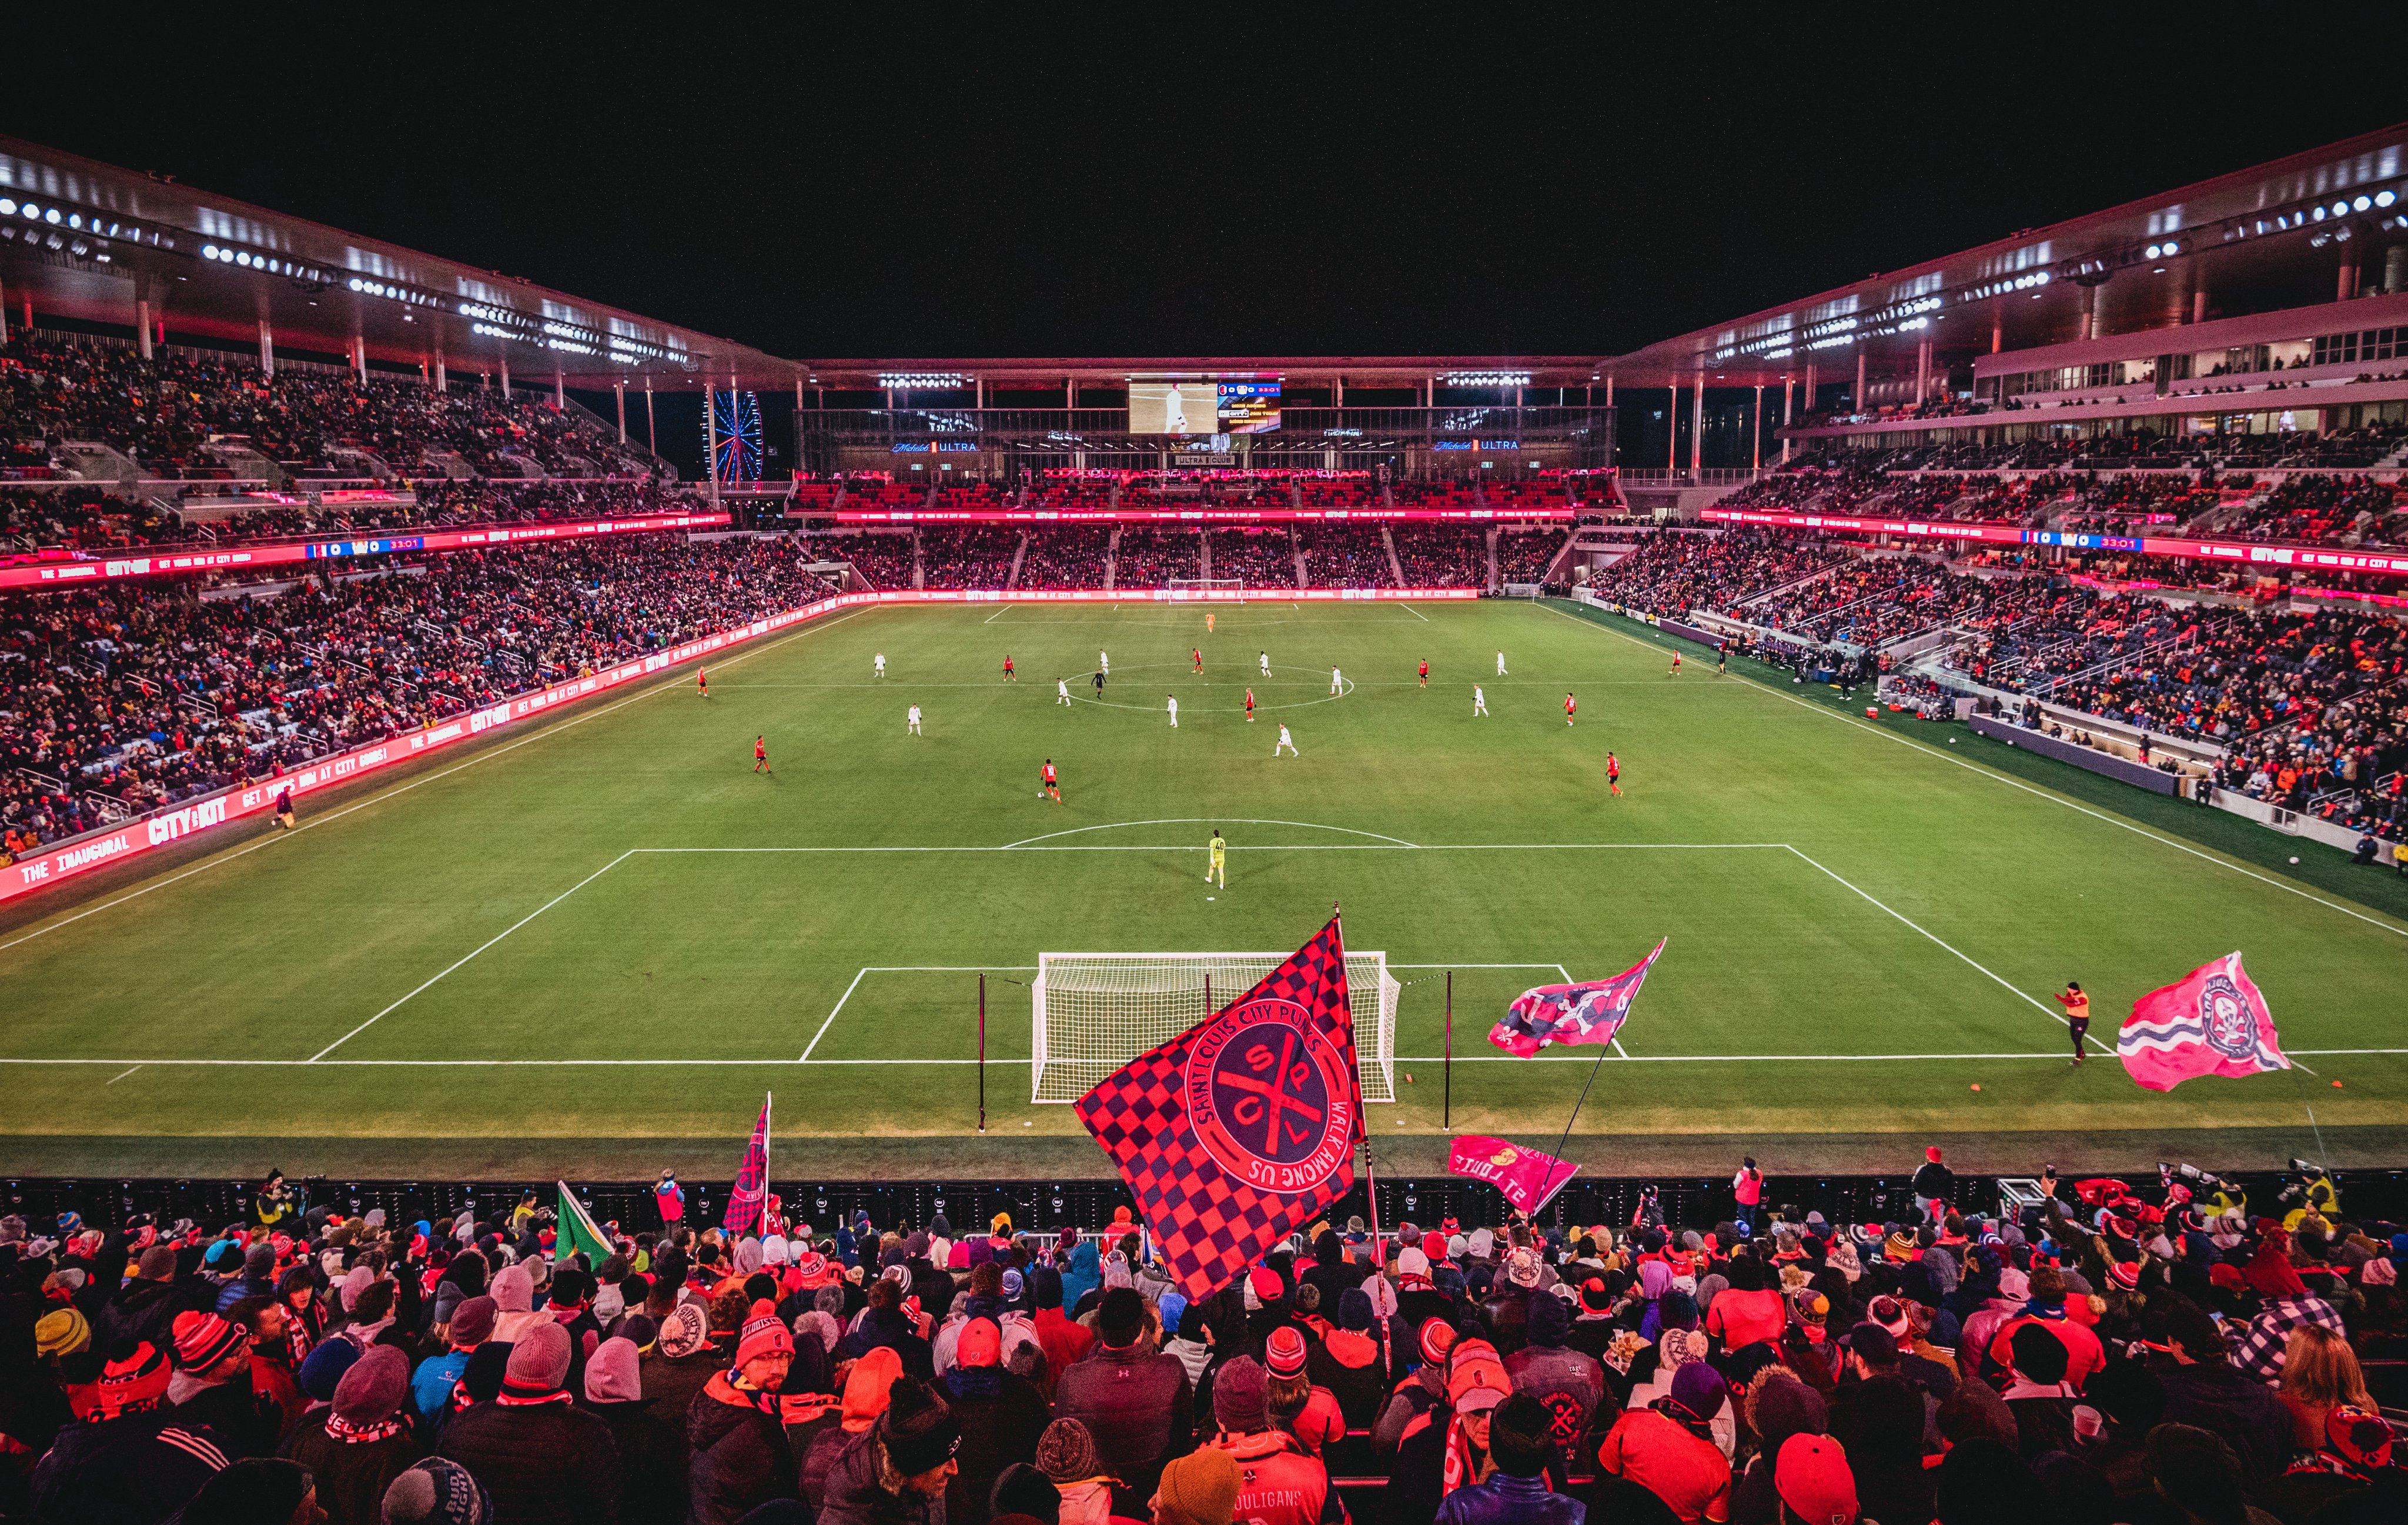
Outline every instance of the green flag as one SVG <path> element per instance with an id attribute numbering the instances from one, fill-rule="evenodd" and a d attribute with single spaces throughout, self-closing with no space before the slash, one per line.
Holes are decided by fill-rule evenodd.
<path id="1" fill-rule="evenodd" d="M 559 1191 L 558 1231 L 554 1247 L 555 1259 L 564 1261 L 573 1253 L 583 1252 L 588 1258 L 589 1269 L 598 1269 L 614 1252 L 603 1231 L 565 1180 L 556 1183 Z"/>

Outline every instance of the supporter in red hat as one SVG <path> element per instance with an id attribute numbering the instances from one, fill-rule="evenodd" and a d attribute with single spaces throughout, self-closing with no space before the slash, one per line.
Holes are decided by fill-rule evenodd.
<path id="1" fill-rule="evenodd" d="M 1781 1446 L 1775 1465 L 1774 1484 L 1786 1521 L 1794 1518 L 1798 1525 L 1854 1525 L 1858 1514 L 1856 1482 L 1841 1443 L 1827 1435 L 1800 1433 L 1791 1435 Z"/>

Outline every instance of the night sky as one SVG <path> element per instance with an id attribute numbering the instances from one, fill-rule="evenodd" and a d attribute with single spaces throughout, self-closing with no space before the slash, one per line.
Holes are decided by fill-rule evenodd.
<path id="1" fill-rule="evenodd" d="M 1318 26 L 1287 10 L 1183 12 L 1212 31 L 1116 42 L 1029 33 L 1129 34 L 1135 15 L 1016 7 L 992 31 L 935 12 L 850 33 L 816 10 L 800 28 L 675 32 L 677 11 L 584 13 L 566 42 L 529 26 L 449 28 L 409 13 L 379 36 L 285 42 L 280 22 L 243 26 L 239 52 L 194 36 L 80 51 L 20 48 L 0 117 L 7 132 L 800 357 L 1610 352 L 2006 234 L 2382 126 L 2408 113 L 2381 69 L 2317 68 L 2309 54 L 2228 94 L 2250 44 L 2228 37 L 2186 55 L 2170 16 L 2129 33 L 2070 17 L 2029 44 L 1998 36 L 1931 44 L 1920 11 L 1826 25 L 1842 49 L 1695 6 L 1680 37 L 1396 13 Z"/>

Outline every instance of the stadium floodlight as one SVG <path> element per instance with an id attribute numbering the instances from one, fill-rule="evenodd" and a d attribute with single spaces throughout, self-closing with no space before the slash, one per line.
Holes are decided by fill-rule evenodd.
<path id="1" fill-rule="evenodd" d="M 18 209 L 18 205 L 14 199 L 0 194 L 0 216 L 14 215 Z"/>
<path id="2" fill-rule="evenodd" d="M 885 390 L 955 390 L 966 384 L 968 378 L 954 373 L 881 373 L 878 378 L 879 387 Z"/>
<path id="3" fill-rule="evenodd" d="M 1439 380 L 1441 384 L 1463 387 L 1522 386 L 1529 384 L 1531 378 L 1529 372 L 1498 371 L 1459 371 L 1440 374 Z"/>
<path id="4" fill-rule="evenodd" d="M 2373 207 L 2386 209 L 2393 205 L 2397 198 L 2395 193 L 2388 189 L 2376 194 L 2372 198 Z"/>
<path id="5" fill-rule="evenodd" d="M 1032 1103 L 1073 1102 L 1130 1058 L 1183 1032 L 1243 994 L 1292 956 L 1279 953 L 1040 953 L 1037 977 L 1031 985 L 1033 1007 Z M 1384 952 L 1347 951 L 1346 967 L 1362 1096 L 1366 1102 L 1394 1101 L 1395 1026 L 1400 985 L 1388 974 Z"/>

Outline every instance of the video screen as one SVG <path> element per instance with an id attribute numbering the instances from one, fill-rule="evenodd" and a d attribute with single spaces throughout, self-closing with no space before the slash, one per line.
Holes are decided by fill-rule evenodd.
<path id="1" fill-rule="evenodd" d="M 1129 386 L 1129 429 L 1130 433 L 1197 436 L 1267 432 L 1280 427 L 1280 383 L 1276 381 L 1213 381 L 1206 380 L 1132 381 Z"/>

